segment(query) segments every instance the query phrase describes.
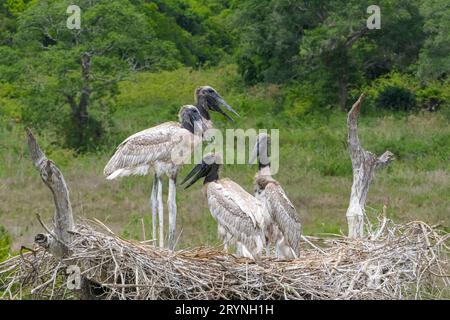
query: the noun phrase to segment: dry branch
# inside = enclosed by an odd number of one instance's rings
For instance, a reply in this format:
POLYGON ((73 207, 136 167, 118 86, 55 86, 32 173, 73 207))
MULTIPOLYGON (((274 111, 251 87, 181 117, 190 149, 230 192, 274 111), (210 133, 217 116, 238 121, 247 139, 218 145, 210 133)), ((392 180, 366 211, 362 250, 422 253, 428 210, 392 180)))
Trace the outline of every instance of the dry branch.
MULTIPOLYGON (((53 196, 55 206, 54 225, 53 231, 44 224, 39 215, 37 216, 38 220, 42 226, 47 232, 47 234, 37 234, 35 237, 35 243, 51 253, 55 258, 60 259, 69 257, 71 253, 70 248, 72 240, 72 234, 74 230, 74 223, 68 187, 62 173, 52 160, 47 158, 43 151, 40 148, 30 129, 26 130, 29 149, 32 161, 34 165, 38 170, 43 181, 51 191, 53 196)), ((96 284, 83 277, 80 279, 82 286, 76 292, 78 296, 83 299, 89 299, 93 298, 92 291, 96 284)), ((58 262, 58 268, 53 273, 53 278, 49 280, 55 281, 55 280, 62 262, 58 262)))
POLYGON ((35 242, 42 246, 48 248, 54 255, 61 257, 68 256, 67 246, 71 241, 71 236, 69 232, 73 230, 74 224, 68 188, 61 172, 55 164, 50 160, 46 156, 42 151, 39 146, 31 131, 27 129, 28 144, 32 160, 34 165, 38 170, 43 181, 52 192, 56 209, 54 219, 54 230, 46 234, 38 234, 35 238, 35 242))
POLYGON ((348 144, 352 163, 353 179, 349 204, 346 215, 348 223, 349 235, 350 238, 359 238, 363 237, 364 227, 365 204, 369 188, 376 170, 386 167, 393 159, 393 154, 388 150, 379 157, 363 148, 359 140, 357 130, 357 122, 360 112, 361 104, 365 96, 362 94, 352 107, 348 114, 347 122, 348 130, 348 144))

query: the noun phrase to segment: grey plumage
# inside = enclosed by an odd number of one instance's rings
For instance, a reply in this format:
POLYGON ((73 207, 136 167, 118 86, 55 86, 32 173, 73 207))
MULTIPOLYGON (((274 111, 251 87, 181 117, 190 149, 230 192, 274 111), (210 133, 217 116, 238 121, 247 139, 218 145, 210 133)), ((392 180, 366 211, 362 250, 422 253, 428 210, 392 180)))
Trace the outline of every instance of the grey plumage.
POLYGON ((263 235, 264 223, 262 210, 264 210, 263 205, 259 201, 230 179, 222 179, 214 182, 207 183, 204 188, 211 214, 215 219, 221 228, 226 231, 225 236, 228 239, 234 239, 232 243, 235 245, 239 243, 250 253, 252 258, 256 258, 261 254, 263 247, 263 235))
MULTIPOLYGON (((180 123, 172 122, 167 122, 157 126, 141 131, 129 137, 118 146, 116 152, 105 167, 104 172, 108 179, 113 179, 124 176, 131 175, 144 175, 157 164, 161 164, 153 169, 157 170, 164 171, 164 164, 172 166, 177 166, 172 159, 172 155, 177 148, 186 148, 193 149, 201 140, 201 138, 197 138, 190 132, 182 127, 180 123), (189 137, 184 140, 183 137, 189 137)), ((179 169, 175 167, 173 170, 179 169)), ((165 172, 157 172, 161 174, 165 172)))
POLYGON ((262 203, 246 191, 236 183, 229 179, 220 179, 218 173, 221 161, 221 157, 217 154, 211 153, 203 157, 202 163, 196 165, 185 178, 181 184, 188 183, 185 188, 188 188, 198 180, 204 177, 204 182, 203 193, 205 194, 211 214, 218 224, 218 230, 219 236, 224 242, 225 249, 230 245, 235 245, 237 249, 243 256, 254 259, 258 258, 261 254, 264 247, 264 207, 262 203))
POLYGON ((285 244, 292 248, 294 255, 293 257, 298 256, 300 247, 301 233, 302 227, 296 210, 294 206, 287 196, 284 190, 276 180, 269 176, 258 176, 256 179, 256 184, 261 191, 261 198, 276 227, 281 232, 282 240, 278 235, 276 240, 279 244, 279 250, 286 252, 286 248, 281 247, 285 244))
POLYGON ((159 218, 159 245, 163 247, 163 224, 162 177, 165 173, 169 178, 168 206, 169 216, 169 235, 168 240, 170 249, 174 249, 175 244, 176 206, 176 179, 181 166, 189 160, 192 150, 200 144, 202 139, 207 137, 204 132, 212 128, 212 123, 210 118, 209 111, 214 111, 220 113, 230 120, 233 119, 222 109, 222 105, 226 110, 238 115, 225 101, 216 90, 208 86, 201 86, 196 89, 195 94, 196 106, 188 105, 181 107, 179 114, 180 123, 172 122, 167 122, 152 128, 146 129, 131 136, 121 143, 104 169, 104 173, 109 180, 131 175, 147 175, 151 170, 155 173, 152 190, 151 198, 153 221, 152 236, 156 239, 156 222, 159 218))
POLYGON ((104 168, 104 174, 110 180, 129 175, 145 175, 152 171, 155 175, 151 196, 153 220, 152 233, 153 238, 156 239, 156 222, 159 217, 159 245, 163 248, 164 242, 162 188, 162 176, 166 174, 169 178, 169 198, 168 202, 169 212, 169 235, 168 240, 170 249, 174 249, 174 243, 176 220, 176 211, 175 188, 177 175, 182 165, 190 159, 190 154, 201 142, 204 127, 199 110, 195 106, 187 105, 180 108, 179 116, 180 122, 167 122, 131 135, 118 146, 115 153, 104 168))

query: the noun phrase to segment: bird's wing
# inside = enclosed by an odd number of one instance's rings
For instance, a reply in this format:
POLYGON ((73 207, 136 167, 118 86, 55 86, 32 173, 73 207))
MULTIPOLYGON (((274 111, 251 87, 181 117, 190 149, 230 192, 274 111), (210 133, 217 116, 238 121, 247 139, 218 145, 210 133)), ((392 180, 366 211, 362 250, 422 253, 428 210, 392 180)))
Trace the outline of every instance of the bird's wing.
POLYGON ((267 209, 288 243, 293 249, 297 253, 299 249, 299 245, 301 236, 301 226, 296 209, 288 198, 280 185, 276 183, 269 183, 265 188, 265 204, 267 209))
POLYGON ((227 179, 209 183, 207 189, 208 205, 213 216, 221 226, 222 226, 236 239, 241 242, 249 249, 255 252, 260 252, 263 246, 262 231, 255 218, 255 211, 258 210, 259 202, 253 197, 250 194, 246 195, 246 191, 232 181, 227 179))
POLYGON ((180 124, 175 122, 168 122, 136 133, 124 140, 117 148, 115 153, 106 166, 103 173, 109 178, 114 178, 118 176, 136 174, 146 174, 149 165, 158 160, 166 161, 171 159, 171 154, 178 141, 181 140, 181 135, 190 133, 186 129, 182 128, 180 124))
POLYGON ((238 184, 233 181, 229 179, 225 178, 220 180, 223 187, 227 190, 229 194, 234 196, 230 199, 237 205, 238 205, 242 212, 246 213, 251 219, 253 223, 261 227, 262 220, 261 212, 263 208, 263 203, 245 190, 238 184))

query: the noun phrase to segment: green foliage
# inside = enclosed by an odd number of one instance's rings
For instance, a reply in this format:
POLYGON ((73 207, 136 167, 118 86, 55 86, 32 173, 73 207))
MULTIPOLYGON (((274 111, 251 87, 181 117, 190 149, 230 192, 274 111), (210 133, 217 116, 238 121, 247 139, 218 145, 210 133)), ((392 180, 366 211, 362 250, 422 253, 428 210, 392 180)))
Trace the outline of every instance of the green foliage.
POLYGON ((159 38, 173 42, 181 54, 183 63, 188 66, 215 65, 219 63, 225 56, 233 51, 233 37, 231 33, 231 26, 227 22, 229 13, 227 0, 215 0, 211 1, 199 0, 191 0, 187 1, 175 0, 158 0, 150 3, 143 3, 142 6, 147 15, 151 20, 156 33, 159 38))
POLYGON ((13 15, 17 16, 25 10, 29 5, 32 1, 30 0, 5 0, 1 2, 3 2, 3 6, 7 11, 13 15))
POLYGON ((123 227, 122 234, 125 237, 129 239, 134 239, 144 241, 142 240, 147 240, 151 239, 151 234, 148 233, 152 227, 151 215, 149 214, 147 215, 131 214, 128 223, 123 227))
POLYGON ((20 55, 19 51, 12 48, 8 46, 0 46, 0 83, 7 83, 11 84, 17 77, 21 70, 19 69, 20 63, 20 55))
POLYGON ((284 83, 293 80, 313 84, 325 94, 325 103, 320 106, 339 105, 343 108, 347 107, 348 90, 388 72, 394 68, 405 70, 416 61, 423 40, 422 19, 418 7, 418 1, 383 1, 377 3, 382 9, 382 30, 368 30, 365 23, 368 16, 366 12, 367 4, 359 1, 301 1, 268 0, 264 1, 247 1, 237 6, 236 21, 238 27, 242 29, 241 42, 237 61, 244 79, 248 83, 252 84, 263 81, 267 82, 284 83))
POLYGON ((320 85, 314 85, 310 83, 306 82, 301 82, 290 86, 285 89, 284 100, 284 109, 286 113, 289 117, 300 118, 309 113, 314 111, 317 106, 327 106, 327 96, 319 92, 320 85))
POLYGON ((20 121, 22 113, 22 106, 18 100, 10 98, 8 94, 9 90, 13 89, 11 85, 6 84, 4 85, 0 84, 0 118, 8 119, 12 119, 16 121, 20 121), (4 96, 2 94, 3 92, 4 96))
POLYGON ((404 88, 393 86, 387 86, 384 90, 380 92, 377 98, 377 105, 381 108, 386 108, 394 110, 409 111, 413 110, 416 105, 416 99, 415 94, 404 88))
POLYGON ((0 81, 17 83, 16 95, 23 108, 21 118, 27 125, 39 129, 52 129, 59 145, 79 152, 96 150, 104 144, 112 130, 110 114, 114 111, 118 89, 117 83, 132 71, 154 71, 180 68, 182 63, 187 65, 216 64, 228 53, 232 51, 232 39, 226 31, 226 1, 158 1, 150 3, 143 1, 78 1, 81 11, 81 30, 71 30, 66 27, 66 8, 72 2, 43 0, 26 3, 22 1, 7 1, 4 6, 10 14, 17 16, 17 30, 14 35, 12 46, 0 47, 0 81))
POLYGON ((65 25, 66 15, 61 14, 71 2, 37 1, 18 17, 18 30, 15 36, 15 44, 22 52, 26 67, 19 76, 23 94, 21 99, 25 107, 23 119, 27 125, 37 128, 52 128, 60 139, 60 145, 82 151, 94 150, 103 144, 104 137, 109 130, 109 115, 114 108, 115 98, 118 92, 117 82, 132 69, 155 70, 166 68, 172 69, 180 66, 177 49, 171 43, 156 38, 154 30, 142 13, 128 1, 83 1, 78 3, 82 9, 82 30, 70 30, 65 25))
POLYGON ((417 96, 419 101, 419 105, 423 108, 429 111, 435 111, 442 108, 450 109, 450 82, 429 81, 426 86, 422 88, 417 91, 417 96))
POLYGON ((427 35, 425 42, 420 54, 418 74, 423 80, 432 80, 449 78, 450 70, 450 57, 448 53, 450 52, 450 3, 445 0, 431 0, 422 3, 420 7, 421 12, 425 19, 424 29, 427 35))
POLYGON ((10 256, 10 252, 11 238, 4 227, 0 225, 0 262, 1 262, 10 256))
POLYGON ((312 23, 315 8, 315 4, 305 4, 303 0, 301 2, 281 0, 252 0, 235 2, 237 7, 234 20, 236 28, 240 29, 240 44, 238 50, 237 64, 244 80, 249 84, 254 84, 262 81, 276 83, 284 82, 294 76, 298 62, 298 56, 299 44, 305 27, 312 23), (306 5, 310 11, 302 10, 306 5))
POLYGON ((367 4, 356 1, 347 1, 345 6, 340 2, 331 2, 331 6, 326 13, 326 18, 319 27, 306 31, 302 44, 300 55, 304 63, 306 76, 317 73, 328 80, 322 90, 326 91, 332 89, 329 102, 335 101, 343 108, 347 107, 348 92, 349 88, 359 87, 395 68, 404 71, 416 60, 423 39, 422 20, 418 11, 417 3, 413 1, 383 1, 376 3, 381 9, 382 30, 367 30, 366 25, 367 15, 366 10, 367 4))
POLYGON ((350 91, 350 95, 356 99, 360 92, 365 92, 367 97, 365 104, 367 107, 363 111, 367 110, 378 111, 377 107, 386 108, 402 111, 407 111, 419 108, 423 110, 435 111, 442 108, 445 109, 450 106, 450 83, 446 81, 431 81, 424 83, 412 75, 395 71, 380 77, 373 81, 369 85, 362 88, 358 88, 350 91), (397 97, 401 100, 396 101, 397 97))

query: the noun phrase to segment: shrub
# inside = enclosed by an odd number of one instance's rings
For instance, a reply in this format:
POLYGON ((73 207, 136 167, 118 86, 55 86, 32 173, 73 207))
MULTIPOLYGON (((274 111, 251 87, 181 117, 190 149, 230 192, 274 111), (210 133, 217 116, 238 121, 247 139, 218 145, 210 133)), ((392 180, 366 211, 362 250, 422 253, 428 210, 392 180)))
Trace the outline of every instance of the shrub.
POLYGON ((362 91, 367 95, 363 112, 367 112, 367 110, 376 110, 379 112, 381 108, 396 111, 400 110, 409 111, 415 107, 430 111, 435 111, 450 106, 450 83, 447 81, 435 81, 424 83, 420 83, 418 79, 409 74, 401 73, 394 71, 386 75, 378 78, 362 88, 355 88, 350 91, 351 100, 355 101, 362 91))
POLYGON ((402 111, 410 111, 414 109, 416 105, 416 98, 415 94, 408 90, 408 89, 396 86, 388 86, 380 92, 376 100, 377 107, 384 108, 402 111))
POLYGON ((322 87, 325 84, 321 83, 310 84, 305 82, 295 83, 288 86, 283 90, 284 96, 284 102, 283 106, 286 113, 289 117, 300 118, 315 110, 322 110, 326 107, 330 107, 327 102, 328 98, 327 94, 323 92, 322 87))
POLYGON ((396 111, 402 110, 402 103, 408 105, 412 103, 411 96, 420 89, 420 84, 417 79, 410 75, 394 71, 381 77, 380 77, 371 82, 367 85, 361 88, 354 88, 350 90, 351 101, 355 101, 363 91, 366 95, 366 99, 364 103, 363 113, 370 113, 374 112, 379 113, 382 109, 396 111), (401 104, 399 108, 397 103, 401 104))
POLYGON ((0 262, 4 260, 9 256, 10 252, 11 239, 5 228, 2 226, 0 226, 0 262))
POLYGON ((445 83, 436 81, 437 82, 427 83, 427 86, 417 91, 418 106, 429 111, 436 111, 444 107, 448 107, 450 104, 450 83, 444 82, 445 83))

